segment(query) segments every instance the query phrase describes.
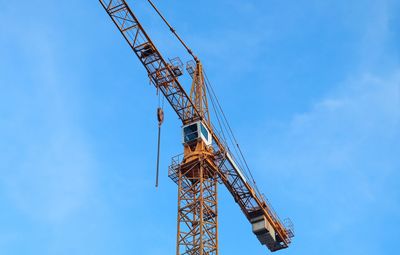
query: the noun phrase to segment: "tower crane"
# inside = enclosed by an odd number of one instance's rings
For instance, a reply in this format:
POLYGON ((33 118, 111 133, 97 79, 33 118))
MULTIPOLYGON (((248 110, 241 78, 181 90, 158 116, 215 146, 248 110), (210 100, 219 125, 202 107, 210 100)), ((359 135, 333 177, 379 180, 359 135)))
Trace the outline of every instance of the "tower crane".
MULTIPOLYGON (((146 70, 151 82, 164 97, 176 113, 182 123, 182 132, 183 154, 173 157, 172 162, 168 170, 168 175, 178 186, 178 210, 176 255, 218 255, 218 184, 223 184, 232 196, 251 225, 254 233, 262 245, 266 246, 272 252, 283 249, 288 247, 295 234, 290 220, 281 221, 266 198, 259 191, 253 178, 249 178, 245 171, 249 170, 245 160, 245 167, 236 159, 224 136, 220 135, 211 121, 208 99, 214 93, 205 73, 201 61, 185 43, 156 7, 151 0, 148 1, 178 39, 193 59, 187 64, 186 69, 192 80, 191 89, 189 95, 183 88, 180 77, 184 74, 183 65, 178 57, 172 61, 167 61, 157 48, 125 0, 99 0, 102 5, 135 54, 146 70)), ((158 109, 159 127, 163 120, 162 110, 158 109)), ((243 157, 235 138, 235 145, 243 157)))

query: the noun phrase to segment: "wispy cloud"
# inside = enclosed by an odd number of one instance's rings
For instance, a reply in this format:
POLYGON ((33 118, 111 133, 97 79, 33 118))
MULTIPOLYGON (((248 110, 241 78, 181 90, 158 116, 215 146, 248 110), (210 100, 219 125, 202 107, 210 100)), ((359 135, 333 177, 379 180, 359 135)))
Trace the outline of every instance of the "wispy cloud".
MULTIPOLYGON (((310 111, 294 116, 291 122, 273 141, 268 141, 267 150, 263 150, 261 164, 263 168, 264 184, 268 182, 267 193, 273 198, 277 196, 285 202, 285 214, 293 217, 299 232, 307 235, 299 238, 300 243, 317 237, 322 233, 327 237, 337 238, 337 249, 344 252, 344 248, 348 245, 346 240, 352 236, 362 234, 371 217, 375 220, 369 227, 380 232, 386 225, 385 217, 393 217, 400 212, 399 194, 396 182, 399 178, 400 164, 400 68, 385 77, 368 74, 347 80, 334 92, 317 102, 310 111), (312 226, 312 231, 306 229, 312 226), (294 215, 290 213, 293 208, 294 215)), ((383 240, 365 243, 365 239, 355 241, 354 245, 368 247, 369 253, 378 250, 383 240)), ((281 201, 272 199, 272 202, 280 208, 281 201)), ((327 244, 328 250, 333 249, 332 244, 327 244)))

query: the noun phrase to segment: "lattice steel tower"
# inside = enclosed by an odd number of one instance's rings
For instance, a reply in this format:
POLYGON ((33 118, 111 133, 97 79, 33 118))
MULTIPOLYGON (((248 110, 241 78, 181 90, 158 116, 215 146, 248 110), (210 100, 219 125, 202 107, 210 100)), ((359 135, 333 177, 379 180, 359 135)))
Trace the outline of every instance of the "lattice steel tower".
POLYGON ((190 97, 195 106, 199 111, 199 118, 195 119, 183 127, 183 134, 184 154, 183 161, 178 165, 171 167, 172 173, 171 177, 177 175, 178 191, 178 219, 177 242, 177 255, 184 254, 213 255, 218 254, 218 232, 217 187, 218 169, 215 163, 214 153, 211 144, 210 133, 205 126, 210 126, 209 121, 208 105, 204 81, 204 77, 201 63, 197 60, 195 72, 192 75, 193 79, 190 97))

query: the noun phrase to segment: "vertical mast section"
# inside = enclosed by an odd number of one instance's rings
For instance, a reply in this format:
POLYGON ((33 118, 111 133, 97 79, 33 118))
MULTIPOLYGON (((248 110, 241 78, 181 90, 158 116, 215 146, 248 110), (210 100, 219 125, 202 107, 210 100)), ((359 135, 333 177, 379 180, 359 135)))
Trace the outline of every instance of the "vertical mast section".
POLYGON ((204 76, 202 64, 200 61, 196 61, 196 67, 195 71, 193 75, 193 80, 190 95, 190 97, 196 108, 199 111, 200 119, 206 122, 207 126, 211 129, 211 124, 209 112, 208 107, 206 88, 204 80, 204 76))
POLYGON ((201 62, 197 61, 195 70, 190 73, 193 79, 190 95, 191 100, 198 111, 199 117, 188 123, 183 127, 184 143, 184 156, 182 162, 170 167, 175 174, 178 185, 178 211, 177 242, 176 255, 218 255, 218 203, 217 199, 218 169, 215 163, 215 156, 212 149, 210 137, 211 133, 207 130, 206 126, 211 126, 209 114, 206 90, 201 62))
POLYGON ((214 164, 205 158, 198 158, 197 160, 172 166, 177 173, 178 191, 177 243, 176 251, 176 255, 218 255, 218 227, 217 194, 217 172, 214 164))

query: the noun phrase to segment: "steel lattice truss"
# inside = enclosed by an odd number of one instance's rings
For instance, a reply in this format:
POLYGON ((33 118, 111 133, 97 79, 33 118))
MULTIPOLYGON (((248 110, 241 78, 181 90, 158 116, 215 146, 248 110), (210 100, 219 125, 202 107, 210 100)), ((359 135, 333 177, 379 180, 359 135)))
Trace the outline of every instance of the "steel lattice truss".
POLYGON ((179 165, 177 170, 178 176, 178 219, 177 254, 188 255, 218 255, 218 241, 217 228, 218 224, 217 199, 217 175, 215 169, 208 164, 206 160, 200 160, 192 163, 179 165), (197 174, 192 175, 193 171, 197 174))
POLYGON ((185 123, 198 116, 196 109, 185 91, 180 84, 176 75, 171 68, 171 65, 164 60, 162 56, 138 21, 124 0, 112 0, 110 1, 100 1, 134 52, 146 69, 151 82, 161 91, 178 115, 185 123))

